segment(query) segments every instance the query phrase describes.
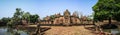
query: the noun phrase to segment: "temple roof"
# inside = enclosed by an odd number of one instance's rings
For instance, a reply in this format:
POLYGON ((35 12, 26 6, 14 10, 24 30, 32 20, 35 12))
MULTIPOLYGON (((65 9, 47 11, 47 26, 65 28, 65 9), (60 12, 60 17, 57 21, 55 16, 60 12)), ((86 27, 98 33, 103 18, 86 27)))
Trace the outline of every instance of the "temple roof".
POLYGON ((70 13, 67 8, 65 12, 64 10, 64 15, 69 14, 70 16, 70 13))

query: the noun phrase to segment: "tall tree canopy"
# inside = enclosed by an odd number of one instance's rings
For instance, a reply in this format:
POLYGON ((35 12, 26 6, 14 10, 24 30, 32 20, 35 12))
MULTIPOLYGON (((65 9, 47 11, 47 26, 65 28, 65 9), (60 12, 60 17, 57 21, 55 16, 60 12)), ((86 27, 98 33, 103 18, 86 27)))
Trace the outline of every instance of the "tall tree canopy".
POLYGON ((22 18, 23 20, 27 20, 27 22, 30 22, 30 18, 31 14, 28 12, 24 13, 23 12, 22 18))
POLYGON ((34 15, 30 15, 30 22, 33 23, 38 22, 38 20, 39 16, 36 14, 34 15))
POLYGON ((11 25, 21 24, 21 20, 23 13, 23 11, 21 11, 21 8, 16 8, 16 12, 14 14, 12 18, 8 23, 8 25, 13 26, 11 25))
POLYGON ((38 20, 39 16, 37 14, 33 15, 32 15, 28 12, 27 12, 22 15, 22 19, 27 20, 29 22, 33 23, 38 22, 38 20))
POLYGON ((7 23, 12 19, 8 17, 9 18, 3 17, 0 21, 0 27, 2 25, 3 26, 7 25, 7 23))
POLYGON ((25 20, 29 22, 30 24, 30 22, 33 23, 38 22, 38 20, 39 16, 37 14, 33 15, 32 16, 29 12, 25 12, 20 9, 22 8, 16 8, 16 11, 11 19, 8 23, 9 26, 10 24, 10 26, 22 24, 22 20, 25 20))
POLYGON ((119 17, 120 19, 120 0, 99 0, 97 4, 94 6, 93 7, 93 11, 95 12, 94 16, 94 20, 99 21, 110 19, 114 19, 120 21, 119 17))

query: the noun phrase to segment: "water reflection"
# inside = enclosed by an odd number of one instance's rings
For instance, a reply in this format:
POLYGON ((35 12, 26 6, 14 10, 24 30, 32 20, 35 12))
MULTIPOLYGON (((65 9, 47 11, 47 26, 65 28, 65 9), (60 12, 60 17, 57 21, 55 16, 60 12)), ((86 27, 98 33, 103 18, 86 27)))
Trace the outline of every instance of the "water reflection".
POLYGON ((1 27, 0 30, 0 35, 28 35, 27 31, 19 30, 11 28, 5 27, 1 27))
POLYGON ((119 29, 111 29, 111 33, 114 34, 115 34, 119 33, 119 29))
POLYGON ((114 35, 120 35, 120 29, 116 28, 118 29, 104 29, 105 32, 108 32, 113 34, 114 35))

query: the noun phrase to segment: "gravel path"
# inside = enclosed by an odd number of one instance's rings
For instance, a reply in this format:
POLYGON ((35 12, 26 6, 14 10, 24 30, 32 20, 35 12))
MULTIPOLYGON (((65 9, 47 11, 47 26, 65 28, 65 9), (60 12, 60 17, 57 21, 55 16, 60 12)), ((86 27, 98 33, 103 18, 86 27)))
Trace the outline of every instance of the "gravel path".
POLYGON ((58 26, 52 26, 51 29, 45 32, 45 35, 96 35, 92 33, 92 31, 85 29, 84 26, 72 26, 68 27, 58 26))

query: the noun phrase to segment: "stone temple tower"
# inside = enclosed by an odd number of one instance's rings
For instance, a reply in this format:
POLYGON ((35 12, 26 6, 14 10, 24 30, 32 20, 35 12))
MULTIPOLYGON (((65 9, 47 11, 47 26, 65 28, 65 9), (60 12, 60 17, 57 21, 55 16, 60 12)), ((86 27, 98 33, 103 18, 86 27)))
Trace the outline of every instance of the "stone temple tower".
POLYGON ((64 19, 65 19, 64 23, 65 25, 69 25, 70 23, 70 13, 67 8, 65 12, 64 10, 64 19))
POLYGON ((70 13, 67 8, 65 12, 64 10, 64 17, 70 17, 70 13))

